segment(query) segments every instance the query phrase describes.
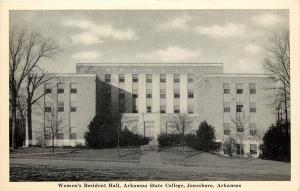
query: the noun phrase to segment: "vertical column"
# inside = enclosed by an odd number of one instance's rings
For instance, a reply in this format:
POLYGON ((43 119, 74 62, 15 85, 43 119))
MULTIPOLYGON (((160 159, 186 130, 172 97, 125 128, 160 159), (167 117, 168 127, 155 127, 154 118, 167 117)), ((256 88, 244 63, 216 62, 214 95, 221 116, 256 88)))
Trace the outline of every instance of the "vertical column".
POLYGON ((112 74, 111 77, 111 111, 113 112, 117 112, 119 108, 118 107, 118 78, 119 78, 118 74, 112 74))
POLYGON ((160 75, 158 74, 153 74, 152 77, 152 109, 153 107, 152 112, 159 112, 160 110, 160 75))
POLYGON ((132 111, 132 74, 125 74, 125 88, 124 86, 125 94, 125 108, 127 113, 131 113, 132 111))
POLYGON ((187 74, 180 74, 180 113, 187 113, 187 89, 188 85, 187 78, 187 74))
POLYGON ((173 88, 174 83, 173 74, 166 74, 166 113, 174 113, 174 86, 173 88))
POLYGON ((138 112, 141 113, 145 113, 146 111, 146 74, 139 74, 138 81, 138 102, 139 100, 138 107, 138 112))

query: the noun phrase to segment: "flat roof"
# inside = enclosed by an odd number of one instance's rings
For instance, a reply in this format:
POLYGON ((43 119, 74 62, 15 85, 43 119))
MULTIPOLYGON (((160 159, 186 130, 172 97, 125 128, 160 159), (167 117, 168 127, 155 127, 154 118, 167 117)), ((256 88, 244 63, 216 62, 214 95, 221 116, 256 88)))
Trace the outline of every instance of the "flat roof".
POLYGON ((89 74, 73 73, 46 73, 49 75, 54 75, 58 77, 74 77, 72 76, 77 77, 96 77, 96 74, 89 74))
POLYGON ((262 73, 224 73, 222 74, 209 74, 205 75, 196 82, 197 83, 198 83, 202 80, 206 78, 212 78, 216 77, 214 78, 220 77, 224 78, 229 77, 248 78, 267 78, 276 77, 272 74, 262 73))
POLYGON ((175 66, 194 67, 222 67, 223 65, 223 63, 76 63, 76 66, 103 66, 123 67, 132 66, 151 67, 158 67, 171 66, 175 66))

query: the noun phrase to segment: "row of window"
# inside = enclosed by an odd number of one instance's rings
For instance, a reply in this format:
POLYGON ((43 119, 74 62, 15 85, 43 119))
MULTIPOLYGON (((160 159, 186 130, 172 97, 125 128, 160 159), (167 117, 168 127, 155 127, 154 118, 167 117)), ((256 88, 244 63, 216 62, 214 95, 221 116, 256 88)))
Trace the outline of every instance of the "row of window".
MULTIPOLYGON (((161 99, 165 99, 166 97, 166 90, 162 89, 160 91, 160 97, 161 99)), ((180 94, 179 89, 174 89, 174 95, 173 93, 174 98, 180 98, 180 94)), ((146 94, 146 98, 152 98, 152 89, 147 89, 146 94)), ((188 90, 188 98, 190 99, 194 98, 194 94, 192 90, 188 90)), ((120 91, 118 97, 120 98, 118 99, 125 98, 125 93, 124 91, 120 91)), ((136 91, 132 93, 132 97, 135 99, 139 98, 138 97, 138 93, 136 91)), ((110 96, 110 92, 107 92, 107 96, 111 97, 110 96)))
MULTIPOLYGON (((62 133, 57 133, 55 137, 55 138, 59 140, 63 140, 64 138, 64 134, 62 133)), ((70 133, 70 134, 69 138, 73 140, 77 138, 77 134, 75 133, 70 133)), ((50 140, 51 139, 51 135, 45 135, 45 139, 50 140)))
MULTIPOLYGON (((252 83, 250 83, 249 86, 249 90, 250 94, 256 94, 256 84, 252 83)), ((236 85, 236 93, 239 94, 243 94, 243 84, 239 83, 237 84, 236 85)), ((230 85, 229 83, 225 83, 223 84, 224 94, 230 94, 230 85)))
MULTIPOLYGON (((125 109, 125 104, 121 104, 120 106, 119 104, 119 112, 122 113, 126 112, 125 109)), ((194 106, 192 105, 188 105, 188 112, 189 114, 193 114, 194 112, 194 106)), ((180 113, 180 105, 174 105, 174 109, 173 112, 176 113, 180 113)), ((166 113, 166 105, 160 105, 160 113, 166 113)), ((137 105, 132 105, 132 113, 138 113, 138 110, 137 105)), ((149 104, 146 108, 146 112, 149 113, 153 112, 152 111, 152 106, 149 106, 149 104)))
MULTIPOLYGON (((64 112, 64 107, 60 106, 58 108, 57 106, 57 111, 60 112, 64 112)), ((77 107, 70 107, 70 112, 77 112, 77 107)), ((52 110, 52 108, 50 107, 45 107, 45 112, 51 112, 52 110)))
MULTIPOLYGON (((257 134, 256 124, 254 123, 250 123, 249 130, 249 134, 252 136, 256 136, 257 134)), ((231 124, 229 123, 224 123, 224 135, 230 135, 231 131, 231 124)), ((243 128, 239 128, 241 127, 237 128, 237 131, 240 132, 244 132, 245 129, 243 128)))
MULTIPOLYGON (((63 94, 64 92, 64 84, 62 83, 58 83, 57 86, 57 93, 59 94, 63 94)), ((71 83, 70 86, 70 93, 72 94, 76 94, 77 92, 77 84, 71 83)), ((45 93, 48 94, 52 93, 52 88, 50 83, 46 83, 45 86, 45 93)))
MULTIPOLYGON (((257 144, 250 144, 250 155, 256 155, 258 151, 258 147, 257 144)), ((236 152, 239 156, 240 154, 244 155, 244 144, 240 145, 242 144, 236 144, 236 152)))
MULTIPOLYGON (((180 74, 173 74, 173 82, 175 83, 179 83, 180 81, 180 74)), ((125 74, 119 74, 119 78, 118 79, 119 83, 124 83, 125 81, 125 74)), ((152 74, 146 74, 146 82, 148 83, 152 83, 152 74)), ((166 74, 160 74, 160 82, 162 83, 166 83, 166 74)), ((133 83, 137 83, 139 78, 138 79, 138 74, 132 74, 132 81, 133 83)), ((111 74, 105 74, 104 78, 105 82, 111 82, 111 74)), ((193 83, 194 79, 192 74, 188 74, 188 83, 193 83)))
MULTIPOLYGON (((255 113, 256 111, 256 103, 254 102, 250 102, 250 111, 251 113, 255 113)), ((230 112, 230 102, 224 102, 224 112, 230 112)), ((236 108, 236 112, 243 112, 243 104, 241 103, 237 103, 236 108)))

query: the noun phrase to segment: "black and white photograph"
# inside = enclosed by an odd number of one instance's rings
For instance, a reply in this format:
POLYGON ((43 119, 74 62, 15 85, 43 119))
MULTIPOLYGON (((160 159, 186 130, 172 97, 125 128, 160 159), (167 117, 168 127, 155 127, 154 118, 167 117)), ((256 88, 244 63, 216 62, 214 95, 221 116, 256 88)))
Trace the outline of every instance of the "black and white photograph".
POLYGON ((7 79, 9 90, 7 114, 7 131, 9 182, 58 182, 57 187, 64 188, 71 186, 98 189, 162 188, 169 189, 238 188, 242 185, 235 181, 291 181, 292 160, 291 137, 292 128, 291 117, 291 106, 290 35, 290 9, 202 9, 130 9, 54 10, 9 10, 8 39, 7 79), (71 183, 87 182, 81 185, 71 183))

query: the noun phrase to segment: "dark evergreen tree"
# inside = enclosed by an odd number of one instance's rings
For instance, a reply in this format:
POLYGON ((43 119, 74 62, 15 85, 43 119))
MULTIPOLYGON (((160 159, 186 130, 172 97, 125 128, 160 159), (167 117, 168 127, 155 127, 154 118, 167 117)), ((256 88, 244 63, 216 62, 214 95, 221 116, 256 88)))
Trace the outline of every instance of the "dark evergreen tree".
POLYGON ((216 149, 215 136, 215 132, 214 128, 205 121, 202 121, 197 131, 197 142, 196 149, 204 151, 211 151, 216 149))
POLYGON ((117 146, 117 131, 119 127, 119 121, 116 116, 111 115, 109 114, 101 113, 94 117, 94 118, 90 123, 88 127, 88 131, 85 133, 84 138, 85 136, 86 145, 91 148, 104 148, 113 147, 117 146))
POLYGON ((84 135, 87 147, 92 148, 108 148, 117 147, 118 143, 118 136, 119 138, 119 146, 137 146, 143 144, 148 144, 149 140, 148 138, 144 138, 143 136, 136 134, 132 132, 126 128, 122 129, 120 127, 120 116, 117 114, 108 114, 103 112, 94 117, 94 118, 90 123, 88 127, 88 131, 84 135), (118 129, 119 131, 119 137, 118 134, 118 129))
POLYGON ((265 134, 263 138, 262 153, 261 157, 265 159, 275 160, 280 161, 290 161, 290 129, 290 123, 283 123, 277 122, 276 126, 273 124, 268 130, 265 134))

